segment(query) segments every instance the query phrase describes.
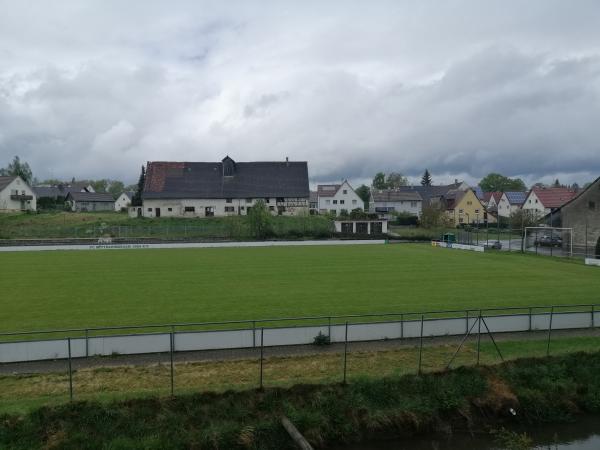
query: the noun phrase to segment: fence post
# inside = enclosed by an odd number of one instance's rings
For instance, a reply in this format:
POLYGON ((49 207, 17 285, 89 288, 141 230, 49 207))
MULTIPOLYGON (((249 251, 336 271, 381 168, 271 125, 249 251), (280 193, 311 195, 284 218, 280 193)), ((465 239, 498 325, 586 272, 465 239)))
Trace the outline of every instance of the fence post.
POLYGON ((348 323, 346 320, 345 326, 345 330, 344 351, 344 355, 343 374, 343 384, 347 384, 347 354, 348 334, 348 323))
POLYGON ((170 335, 170 384, 171 396, 175 395, 174 394, 174 354, 173 356, 174 350, 174 335, 173 330, 171 330, 170 335))
POLYGON ((595 305, 592 305, 591 308, 591 327, 594 328, 595 328, 595 305))
POLYGON ((469 310, 466 310, 466 325, 465 332, 467 333, 469 329, 469 310))
POLYGON ((88 329, 85 330, 85 334, 86 352, 86 358, 90 357, 89 356, 89 344, 88 346, 89 333, 88 329))
POLYGON ((423 331, 424 319, 424 315, 421 315, 420 334, 419 354, 418 369, 418 375, 422 374, 421 373, 422 365, 422 359, 423 339, 423 331))
POLYGON ((401 333, 401 339, 405 338, 404 337, 404 314, 401 314, 400 319, 401 317, 401 325, 400 329, 401 333))
POLYGON ((481 310, 479 310, 478 321, 478 327, 477 346, 477 367, 480 363, 480 352, 481 332, 481 310))
POLYGON ((261 328, 260 357, 260 383, 259 387, 261 391, 263 388, 263 368, 264 348, 264 328, 261 328))
POLYGON ((552 328, 553 314, 554 306, 552 306, 551 309, 550 315, 548 332, 547 349, 547 356, 549 356, 550 352, 550 341, 552 328))
POLYGON ((252 322, 253 326, 253 348, 257 347, 256 346, 256 321, 254 321, 252 322))
POLYGON ((71 338, 69 337, 67 338, 68 350, 68 361, 69 383, 69 389, 70 401, 74 400, 73 399, 73 390, 72 369, 72 363, 71 342, 71 338))
POLYGON ((529 307, 529 331, 532 331, 532 307, 529 307))
POLYGON ((328 317, 328 336, 330 343, 331 341, 331 317, 328 317))

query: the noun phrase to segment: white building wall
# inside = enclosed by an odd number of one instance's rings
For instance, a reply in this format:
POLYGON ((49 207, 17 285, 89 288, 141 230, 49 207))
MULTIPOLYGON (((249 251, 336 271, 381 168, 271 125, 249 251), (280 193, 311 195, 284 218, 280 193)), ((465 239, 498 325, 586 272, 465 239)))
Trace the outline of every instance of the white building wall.
POLYGON ((255 205, 258 200, 263 200, 273 215, 278 215, 278 205, 285 205, 285 210, 282 215, 291 215, 308 214, 308 198, 285 198, 283 203, 277 202, 275 198, 257 198, 241 199, 233 198, 230 203, 225 199, 143 199, 143 217, 157 217, 157 208, 160 208, 160 217, 209 217, 213 215, 217 217, 241 215, 246 215, 249 207, 255 205), (211 210, 213 214, 206 214, 211 210))
POLYGON ((334 196, 326 197, 318 196, 318 209, 320 213, 324 213, 333 212, 337 215, 341 214, 341 210, 345 210, 349 213, 353 210, 357 209, 364 210, 364 203, 361 199, 347 182, 344 182, 335 194, 334 196))
POLYGON ((131 199, 124 193, 122 193, 117 199, 115 202, 114 207, 115 211, 116 211, 120 212, 123 208, 124 209, 128 208, 131 204, 131 199))
POLYGON ((505 194, 503 194, 499 201, 497 205, 497 209, 499 216, 505 217, 509 217, 512 211, 511 210, 511 206, 505 194))
POLYGON ((534 191, 531 191, 527 197, 521 209, 528 211, 532 214, 538 217, 542 217, 550 212, 550 208, 545 208, 537 196, 534 191))
POLYGON ((36 211, 37 207, 37 198, 35 193, 27 183, 19 177, 17 177, 0 192, 0 212, 6 212, 28 210, 36 211), (19 195, 31 195, 33 199, 25 201, 23 205, 21 200, 12 200, 10 196, 16 193, 19 195))
POLYGON ((398 213, 408 213, 413 215, 420 216, 422 211, 422 200, 406 200, 404 201, 398 201, 394 202, 388 201, 380 201, 376 202, 372 201, 370 204, 370 211, 375 213, 375 208, 393 208, 398 213))

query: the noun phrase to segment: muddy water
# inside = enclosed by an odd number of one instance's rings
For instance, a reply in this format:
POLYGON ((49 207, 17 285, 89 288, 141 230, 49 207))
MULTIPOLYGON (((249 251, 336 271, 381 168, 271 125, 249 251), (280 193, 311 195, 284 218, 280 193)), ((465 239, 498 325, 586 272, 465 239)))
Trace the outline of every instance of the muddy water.
MULTIPOLYGON (((600 417, 587 417, 578 419, 575 423, 539 426, 532 428, 511 428, 511 430, 520 433, 525 432, 533 441, 532 449, 539 450, 600 450, 600 417)), ((456 434, 449 439, 437 437, 423 437, 381 442, 367 443, 338 447, 334 450, 447 450, 502 450, 506 448, 501 446, 489 435, 472 436, 464 434, 456 434)))

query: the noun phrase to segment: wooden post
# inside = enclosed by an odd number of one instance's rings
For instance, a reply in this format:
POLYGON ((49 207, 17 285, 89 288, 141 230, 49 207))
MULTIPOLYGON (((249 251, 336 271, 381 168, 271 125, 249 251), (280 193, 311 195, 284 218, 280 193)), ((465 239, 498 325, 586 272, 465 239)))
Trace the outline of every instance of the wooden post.
POLYGON ((281 421, 283 426, 295 443, 298 448, 302 450, 313 450, 313 447, 309 443, 286 416, 282 416, 281 421))
POLYGON ((69 383, 69 389, 70 401, 74 400, 73 399, 73 389, 72 368, 72 363, 71 342, 71 338, 69 337, 67 338, 68 344, 68 361, 69 383))
POLYGON ((264 328, 261 328, 261 332, 260 351, 260 382, 259 387, 262 391, 263 387, 263 368, 264 350, 264 346, 263 348, 264 342, 264 328))
POLYGON ((347 354, 348 334, 348 323, 346 320, 345 327, 345 333, 344 350, 344 354, 343 375, 343 384, 346 384, 347 380, 347 354))
POLYGON ((418 372, 419 376, 421 374, 422 364, 422 359, 423 339, 423 331, 424 319, 424 315, 421 315, 420 336, 419 354, 418 367, 418 372))

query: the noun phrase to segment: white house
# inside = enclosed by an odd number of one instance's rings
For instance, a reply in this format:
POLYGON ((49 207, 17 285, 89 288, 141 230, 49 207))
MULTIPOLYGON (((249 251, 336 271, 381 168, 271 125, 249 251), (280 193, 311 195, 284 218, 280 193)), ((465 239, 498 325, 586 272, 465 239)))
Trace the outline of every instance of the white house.
POLYGON ((36 199, 36 195, 31 187, 20 176, 0 176, 0 212, 25 211, 36 211, 37 207, 36 199))
POLYGON ((540 218, 546 215, 565 204, 576 196, 576 192, 570 189, 561 187, 534 187, 529 192, 523 204, 522 209, 529 212, 534 217, 540 218))
POLYGON ((121 211, 125 210, 130 206, 131 206, 132 201, 135 194, 133 191, 129 191, 125 192, 122 192, 120 196, 116 199, 114 203, 114 207, 115 211, 121 211))
POLYGON ((369 207, 369 212, 378 214, 381 217, 390 219, 396 213, 406 213, 420 217, 422 210, 422 196, 415 190, 373 190, 371 192, 369 207))
POLYGON ((114 211, 114 199, 111 194, 107 193, 85 192, 69 192, 65 198, 65 202, 70 208, 74 212, 106 211, 114 211))
POLYGON ((502 206, 506 205, 506 208, 503 208, 503 213, 506 209, 509 214, 500 214, 503 216, 509 216, 514 213, 520 210, 525 201, 527 196, 527 192, 513 191, 504 192, 501 200, 502 206))
POLYGON ((219 162, 148 162, 145 183, 142 198, 143 206, 130 208, 129 214, 147 217, 202 217, 244 215, 260 200, 264 202, 273 215, 288 215, 307 214, 309 209, 309 196, 308 167, 306 162, 293 162, 288 160, 276 162, 237 162, 228 156, 219 162))
POLYGON ((336 215, 341 215, 345 213, 349 213, 353 210, 358 209, 362 211, 364 208, 364 203, 347 181, 345 181, 341 184, 317 185, 318 210, 320 214, 330 213, 336 215))

